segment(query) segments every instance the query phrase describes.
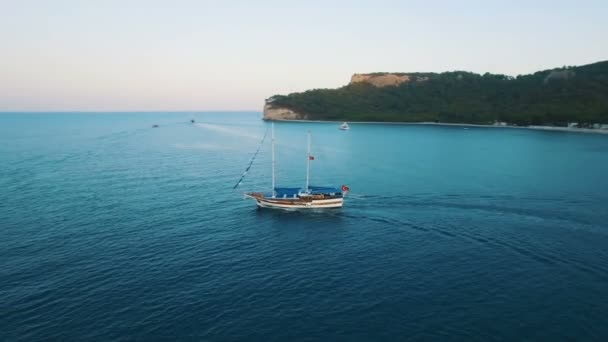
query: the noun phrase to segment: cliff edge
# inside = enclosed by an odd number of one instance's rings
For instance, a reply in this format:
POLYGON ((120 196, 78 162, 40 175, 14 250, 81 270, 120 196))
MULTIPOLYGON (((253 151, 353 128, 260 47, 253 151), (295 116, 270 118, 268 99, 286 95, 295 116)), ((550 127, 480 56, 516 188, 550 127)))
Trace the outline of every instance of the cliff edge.
POLYGON ((406 74, 399 74, 387 73, 385 74, 355 74, 351 77, 350 84, 358 83, 363 82, 368 83, 376 87, 396 86, 411 81, 412 77, 406 74))
POLYGON ((266 103, 264 107, 263 114, 263 120, 268 120, 272 121, 281 120, 293 120, 306 119, 306 117, 292 110, 287 108, 274 106, 270 103, 266 103))

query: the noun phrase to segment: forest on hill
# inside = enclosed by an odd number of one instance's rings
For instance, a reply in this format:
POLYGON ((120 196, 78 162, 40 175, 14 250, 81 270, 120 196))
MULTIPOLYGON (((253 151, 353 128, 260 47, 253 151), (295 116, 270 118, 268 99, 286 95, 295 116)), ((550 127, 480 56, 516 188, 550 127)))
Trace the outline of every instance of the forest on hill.
POLYGON ((459 71, 439 73, 399 73, 410 76, 410 81, 394 86, 377 87, 365 82, 352 83, 337 89, 317 89, 286 95, 275 95, 267 100, 267 105, 273 108, 286 108, 298 113, 302 119, 319 120, 399 122, 431 122, 489 124, 504 122, 514 125, 543 125, 564 126, 575 121, 582 128, 597 123, 608 123, 608 60, 583 66, 558 68, 515 77, 489 73, 481 74, 459 71))

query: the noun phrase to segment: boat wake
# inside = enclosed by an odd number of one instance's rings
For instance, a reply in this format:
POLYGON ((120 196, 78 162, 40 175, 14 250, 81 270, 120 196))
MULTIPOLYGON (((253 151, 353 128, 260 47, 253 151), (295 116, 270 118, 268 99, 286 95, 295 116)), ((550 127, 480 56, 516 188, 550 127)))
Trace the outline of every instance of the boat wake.
MULTIPOLYGON (((566 268, 576 273, 594 278, 602 282, 608 281, 608 267, 600 266, 602 264, 591 264, 578 257, 565 255, 550 242, 535 238, 535 234, 542 233, 538 231, 522 231, 518 229, 513 229, 513 225, 498 227, 488 227, 485 221, 476 222, 466 219, 462 212, 455 212, 453 217, 431 217, 427 220, 408 220, 399 209, 403 207, 395 207, 396 211, 384 211, 369 207, 367 203, 356 201, 343 210, 312 211, 302 210, 286 210, 278 211, 259 208, 257 213, 265 215, 271 215, 276 219, 303 220, 317 219, 326 222, 335 220, 336 224, 349 221, 368 222, 368 229, 372 229, 373 225, 380 225, 387 229, 409 231, 425 234, 433 234, 445 239, 459 240, 465 243, 479 246, 478 248, 489 248, 493 250, 499 250, 516 255, 533 264, 540 264, 544 267, 551 267, 566 268)), ((350 195, 351 199, 363 201, 371 199, 380 200, 383 196, 350 195)), ((608 253, 599 255, 595 254, 594 258, 604 259, 608 258, 608 253)), ((521 226, 527 223, 518 221, 521 226)))
POLYGON ((254 140, 259 140, 259 135, 253 134, 249 132, 244 131, 240 129, 234 128, 234 126, 228 126, 206 123, 196 123, 195 126, 203 129, 210 130, 222 134, 226 135, 230 135, 254 140))
POLYGON ((226 145, 222 145, 203 143, 181 144, 180 144, 179 143, 173 145, 175 148, 187 150, 198 150, 213 151, 226 150, 230 148, 226 145))
MULTIPOLYGON (((545 225, 538 226, 537 220, 530 221, 530 216, 513 215, 510 224, 499 227, 488 226, 488 220, 481 219, 472 221, 468 215, 460 209, 467 209, 459 206, 452 215, 445 214, 440 217, 434 216, 429 216, 428 220, 422 220, 412 221, 404 218, 403 207, 392 207, 397 211, 386 211, 376 207, 370 207, 368 203, 354 202, 349 207, 352 211, 341 211, 340 215, 351 220, 364 221, 398 229, 403 228, 424 233, 435 234, 444 238, 467 241, 471 243, 492 248, 499 248, 521 256, 533 262, 542 264, 546 266, 564 266, 568 268, 591 276, 601 281, 608 281, 608 268, 587 263, 582 259, 565 255, 550 241, 544 243, 538 236, 546 233, 544 227, 569 227, 569 229, 583 230, 588 232, 603 233, 599 227, 575 221, 571 221, 569 225, 563 223, 555 224, 550 221, 563 221, 563 218, 550 218, 546 217, 541 220, 548 221, 545 225), (525 230, 517 227, 525 227, 531 224, 536 228, 525 230)), ((594 258, 608 259, 608 253, 595 254, 594 258)), ((433 207, 432 211, 441 210, 436 204, 426 204, 433 207)), ((406 202, 405 207, 413 204, 406 202)), ((377 202, 379 196, 368 196, 375 197, 377 202)), ((497 213, 494 215, 504 215, 497 213)))

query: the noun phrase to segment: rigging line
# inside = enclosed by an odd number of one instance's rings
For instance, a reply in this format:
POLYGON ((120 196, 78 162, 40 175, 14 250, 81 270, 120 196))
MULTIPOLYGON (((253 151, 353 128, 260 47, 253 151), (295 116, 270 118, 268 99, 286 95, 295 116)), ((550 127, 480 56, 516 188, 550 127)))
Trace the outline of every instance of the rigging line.
POLYGON ((247 167, 237 183, 234 185, 233 190, 237 188, 241 183, 247 174, 251 167, 263 144, 268 133, 269 128, 267 128, 259 145, 256 151, 253 155, 247 167))

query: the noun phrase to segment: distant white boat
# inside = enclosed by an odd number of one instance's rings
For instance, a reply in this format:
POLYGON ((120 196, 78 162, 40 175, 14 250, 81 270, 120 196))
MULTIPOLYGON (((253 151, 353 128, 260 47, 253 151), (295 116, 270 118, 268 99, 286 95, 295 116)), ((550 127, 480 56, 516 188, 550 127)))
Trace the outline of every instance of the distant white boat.
POLYGON ((348 130, 350 129, 349 125, 345 122, 343 122, 343 124, 338 128, 341 130, 348 130))

